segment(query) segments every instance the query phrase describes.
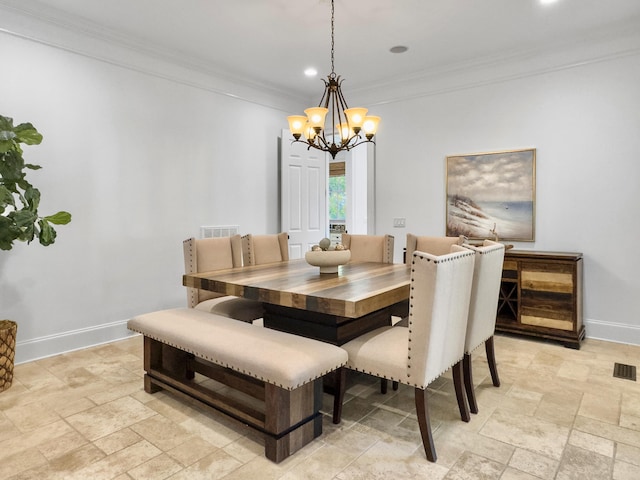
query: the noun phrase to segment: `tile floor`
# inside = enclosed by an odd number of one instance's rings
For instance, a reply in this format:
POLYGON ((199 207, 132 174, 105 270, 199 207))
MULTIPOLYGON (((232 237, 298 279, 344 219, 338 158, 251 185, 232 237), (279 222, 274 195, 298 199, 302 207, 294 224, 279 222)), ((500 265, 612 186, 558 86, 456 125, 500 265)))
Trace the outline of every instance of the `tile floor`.
MULTIPOLYGON (((431 419, 439 462, 428 463, 422 447, 415 414, 412 389, 404 387, 381 396, 377 380, 360 374, 350 377, 342 424, 336 427, 325 414, 323 436, 277 466, 264 458, 261 436, 215 412, 200 409, 164 393, 146 394, 142 388, 142 340, 138 337, 16 366, 13 387, 0 394, 0 479, 174 479, 338 479, 493 479, 512 480, 557 479, 640 480, 640 383, 612 377, 614 362, 640 366, 640 347, 586 340, 579 352, 556 344, 499 336, 495 340, 502 387, 492 387, 483 351, 474 354, 474 368, 480 411, 467 425, 460 421, 450 376, 437 380, 429 391, 431 419)), ((325 413, 330 413, 331 398, 325 394, 325 413)))

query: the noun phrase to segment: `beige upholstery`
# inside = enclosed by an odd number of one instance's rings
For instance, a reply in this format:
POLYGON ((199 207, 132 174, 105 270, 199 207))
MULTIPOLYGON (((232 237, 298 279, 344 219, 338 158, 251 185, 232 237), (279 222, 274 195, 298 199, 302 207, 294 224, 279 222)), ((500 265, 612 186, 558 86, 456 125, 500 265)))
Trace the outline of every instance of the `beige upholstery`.
POLYGON ((409 317, 409 328, 397 327, 383 327, 358 337, 342 346, 349 354, 348 367, 363 372, 420 388, 424 388, 463 357, 474 260, 472 252, 464 251, 438 256, 415 251, 411 278, 412 296, 409 317), (410 339, 412 346, 410 356, 406 355, 410 339))
POLYGON ((475 252, 475 264, 473 284, 470 303, 468 324, 465 345, 465 353, 470 353, 482 344, 494 334, 499 294, 505 249, 504 245, 489 240, 485 240, 482 247, 476 247, 469 245, 464 246, 475 252))
POLYGON ((193 354, 198 357, 288 390, 293 390, 344 365, 347 360, 347 353, 339 347, 323 342, 266 328, 259 328, 221 316, 208 314, 194 309, 183 308, 153 312, 137 316, 128 321, 128 328, 153 339, 193 354))
POLYGON ((449 253, 451 245, 462 245, 465 241, 465 236, 454 237, 418 236, 408 233, 406 243, 406 259, 411 260, 413 253, 416 250, 438 256, 449 253))
MULTIPOLYGON (((465 241, 465 236, 452 237, 418 236, 408 233, 406 243, 405 261, 411 259, 414 251, 416 250, 438 256, 449 253, 452 245, 462 245, 465 241)), ((392 316, 401 318, 395 325, 408 327, 408 306, 405 302, 394 306, 392 312, 392 316)), ((382 393, 386 393, 386 383, 383 379, 381 387, 382 393)), ((397 389, 397 384, 394 384, 394 389, 397 389)))
POLYGON ((285 232, 277 234, 265 235, 257 235, 247 234, 242 237, 242 249, 243 261, 245 266, 279 262, 289 260, 288 234, 285 232))
MULTIPOLYGON (((452 245, 461 245, 466 241, 465 236, 453 237, 418 236, 408 233, 406 243, 405 261, 412 258, 413 252, 417 250, 423 252, 438 256, 449 253, 452 245)), ((401 318, 395 325, 408 327, 408 306, 405 302, 394 306, 392 312, 392 316, 401 318)), ((386 383, 383 379, 381 387, 382 393, 386 393, 386 383)), ((394 389, 397 389, 397 384, 394 384, 394 389)))
POLYGON ((390 235, 382 235, 378 236, 372 235, 354 235, 342 233, 342 244, 351 251, 351 262, 358 261, 388 263, 393 263, 394 245, 394 237, 390 235))
POLYGON ((465 245, 467 249, 474 251, 475 257, 475 264, 465 344, 464 374, 465 386, 471 412, 477 413, 478 409, 473 386, 471 352, 484 343, 493 383, 496 387, 500 386, 493 345, 493 338, 495 327, 505 248, 504 245, 486 239, 481 247, 465 245))
MULTIPOLYGON (((200 239, 190 238, 183 242, 183 247, 185 267, 185 273, 194 273, 219 270, 242 266, 242 254, 241 239, 239 235, 228 237, 200 239)), ((208 312, 223 315, 238 320, 250 322, 262 317, 264 310, 261 303, 251 300, 187 287, 187 303, 188 307, 208 312)))
POLYGON ((427 456, 430 460, 435 461, 435 456, 428 419, 425 390, 430 383, 454 365, 454 376, 458 403, 463 419, 468 420, 469 416, 461 380, 461 361, 463 357, 470 295, 474 268, 474 253, 454 244, 451 248, 453 253, 437 256, 417 251, 413 254, 412 263, 409 327, 383 327, 369 332, 341 346, 349 353, 348 368, 395 381, 415 387, 419 423, 427 456))

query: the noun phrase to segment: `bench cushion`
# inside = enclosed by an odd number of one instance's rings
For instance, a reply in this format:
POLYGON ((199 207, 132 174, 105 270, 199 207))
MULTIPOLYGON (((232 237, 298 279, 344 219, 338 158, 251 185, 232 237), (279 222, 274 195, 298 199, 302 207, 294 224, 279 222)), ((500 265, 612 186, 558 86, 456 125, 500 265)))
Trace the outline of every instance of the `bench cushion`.
POLYGON ((161 342, 191 353, 195 356, 289 390, 293 390, 346 364, 348 355, 342 348, 326 343, 242 322, 218 315, 187 308, 181 308, 153 312, 134 317, 128 323, 128 328, 161 342))

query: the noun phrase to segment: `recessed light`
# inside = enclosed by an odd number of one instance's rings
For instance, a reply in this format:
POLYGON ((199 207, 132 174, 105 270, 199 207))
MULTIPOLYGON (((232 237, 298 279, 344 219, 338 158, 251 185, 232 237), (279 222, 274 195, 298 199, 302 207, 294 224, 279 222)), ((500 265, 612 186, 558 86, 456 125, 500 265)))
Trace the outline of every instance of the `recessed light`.
POLYGON ((313 77, 317 75, 317 69, 313 68, 314 67, 310 67, 304 70, 304 72, 305 76, 309 77, 313 77))
POLYGON ((557 2, 557 0, 540 0, 540 3, 543 4, 552 4, 557 2))
POLYGON ((391 47, 390 50, 391 53, 403 53, 407 51, 408 49, 408 47, 399 45, 397 46, 391 47))

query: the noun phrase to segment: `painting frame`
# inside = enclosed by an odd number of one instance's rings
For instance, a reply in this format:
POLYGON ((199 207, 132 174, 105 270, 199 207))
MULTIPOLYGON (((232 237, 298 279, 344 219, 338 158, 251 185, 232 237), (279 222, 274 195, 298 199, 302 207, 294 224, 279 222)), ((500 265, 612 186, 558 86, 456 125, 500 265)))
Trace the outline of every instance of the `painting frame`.
POLYGON ((536 206, 536 148, 522 148, 517 149, 468 154, 450 155, 446 156, 446 197, 445 226, 447 236, 463 235, 472 240, 495 239, 512 241, 535 242, 536 206))

